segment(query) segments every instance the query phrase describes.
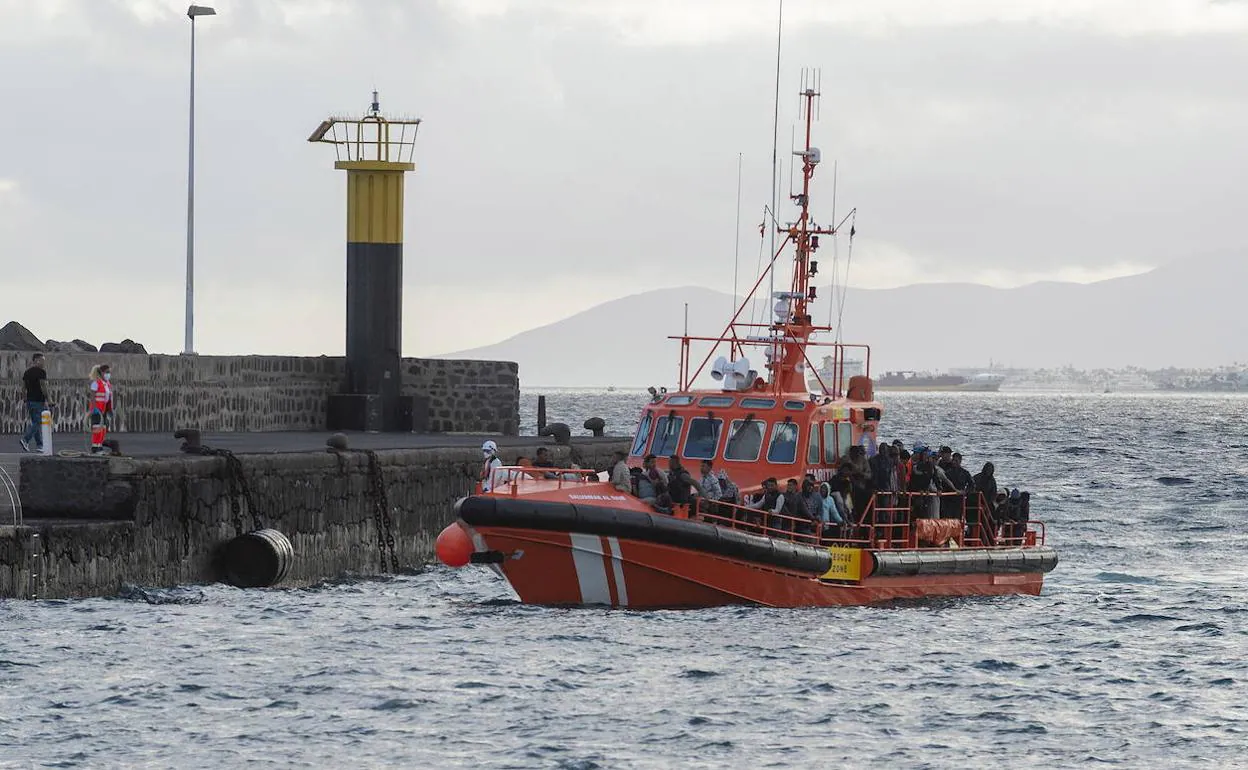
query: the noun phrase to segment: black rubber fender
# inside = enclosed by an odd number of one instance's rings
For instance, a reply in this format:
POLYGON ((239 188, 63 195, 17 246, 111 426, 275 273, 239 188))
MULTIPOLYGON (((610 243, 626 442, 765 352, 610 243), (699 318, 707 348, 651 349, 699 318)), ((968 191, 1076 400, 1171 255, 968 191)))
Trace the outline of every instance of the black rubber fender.
POLYGON ((702 522, 642 511, 559 502, 485 496, 471 496, 457 503, 458 515, 469 525, 572 532, 601 535, 673 546, 788 569, 822 575, 831 567, 831 557, 826 549, 767 537, 702 522))
POLYGON ((948 574, 993 574, 1046 573, 1052 571, 1058 563, 1058 553, 1048 545, 1026 548, 976 549, 953 549, 934 551, 877 551, 872 554, 874 566, 871 574, 883 576, 906 576, 948 574))

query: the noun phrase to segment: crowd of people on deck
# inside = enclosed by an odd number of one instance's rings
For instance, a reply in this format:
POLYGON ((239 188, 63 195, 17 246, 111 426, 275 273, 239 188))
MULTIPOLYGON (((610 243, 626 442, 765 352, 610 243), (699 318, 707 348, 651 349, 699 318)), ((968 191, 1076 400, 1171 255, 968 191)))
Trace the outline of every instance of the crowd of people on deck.
MULTIPOLYGON (((963 519, 969 533, 990 544, 999 538, 1022 539, 1029 519, 1029 492, 999 488, 993 463, 987 461, 975 475, 963 465, 963 456, 947 445, 935 450, 919 442, 909 451, 901 440, 881 444, 870 456, 865 445, 852 445, 825 481, 812 474, 787 479, 782 490, 777 478, 766 478, 759 493, 745 496, 722 468, 717 469, 711 459, 701 460, 696 474, 676 455, 669 456, 667 469, 659 468, 655 454, 644 455, 641 468, 628 466, 626 452, 615 452, 609 472, 609 483, 620 493, 633 495, 660 512, 672 513, 674 507, 704 501, 699 510, 797 534, 812 534, 820 524, 826 537, 860 538, 871 525, 887 531, 890 526, 907 524, 917 519, 963 519)), ((548 450, 539 447, 534 458, 519 457, 515 465, 525 469, 491 474, 491 467, 501 467, 493 441, 483 446, 487 458, 486 475, 494 475, 496 483, 512 480, 511 476, 575 480, 595 476, 575 466, 555 472, 548 450)))
POLYGON ((1029 517, 1029 493, 999 488, 991 461, 974 474, 963 465, 963 456, 947 445, 934 450, 919 442, 909 452, 901 440, 882 445, 869 457, 865 446, 853 445, 828 479, 821 481, 813 474, 787 479, 782 490, 777 478, 767 478, 758 494, 744 496, 722 468, 716 469, 712 460, 702 460, 696 477, 678 456, 669 457, 667 470, 658 467, 656 455, 645 455, 641 468, 629 468, 623 451, 615 454, 609 480, 617 490, 634 495, 660 512, 671 512, 673 506, 691 503, 696 499, 735 506, 731 515, 743 514, 755 523, 768 522, 768 528, 810 534, 818 524, 834 536, 853 537, 866 527, 905 524, 915 519, 964 519, 968 529, 990 542, 1000 533, 1009 538, 1021 538, 1029 517), (979 528, 981 515, 987 526, 979 528))

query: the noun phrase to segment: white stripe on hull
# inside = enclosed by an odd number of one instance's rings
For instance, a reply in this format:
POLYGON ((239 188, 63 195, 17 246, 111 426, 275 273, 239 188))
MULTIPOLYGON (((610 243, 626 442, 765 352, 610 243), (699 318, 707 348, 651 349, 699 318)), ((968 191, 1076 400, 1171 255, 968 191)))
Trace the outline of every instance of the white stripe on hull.
POLYGON ((612 604, 603 557, 602 540, 601 536, 574 533, 570 533, 573 558, 583 604, 598 604, 610 606, 612 604))
POLYGON ((628 595, 624 577, 620 545, 617 537, 607 537, 612 559, 612 565, 613 573, 618 599, 618 605, 622 607, 628 607, 628 595))

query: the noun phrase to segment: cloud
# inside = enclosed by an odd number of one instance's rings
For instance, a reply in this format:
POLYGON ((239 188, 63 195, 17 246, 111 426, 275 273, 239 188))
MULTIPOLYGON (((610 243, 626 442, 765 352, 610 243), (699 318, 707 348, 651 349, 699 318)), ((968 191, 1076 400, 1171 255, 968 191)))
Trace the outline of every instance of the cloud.
MULTIPOLYGON (((238 313, 200 311, 205 344, 249 350, 258 334, 294 350, 341 349, 346 183, 328 148, 303 141, 322 117, 364 109, 375 86, 384 110, 423 117, 406 203, 407 352, 466 348, 505 337, 586 300, 693 282, 723 290, 732 288, 738 152, 744 157, 740 246, 743 285, 751 278, 770 175, 775 6, 743 0, 601 0, 445 0, 441 3, 216 0, 217 16, 197 21, 196 288, 204 302, 245 304, 238 313), (492 324, 446 324, 483 300, 492 324), (419 342, 433 327, 446 337, 442 344, 419 342)), ((788 0, 781 86, 780 151, 786 169, 800 66, 822 66, 824 94, 814 139, 825 155, 815 187, 817 216, 829 221, 835 163, 838 215, 859 208, 851 284, 883 287, 915 281, 982 281, 1002 286, 1051 279, 1087 280, 1151 267, 1199 251, 1236 248, 1248 170, 1241 139, 1248 127, 1239 78, 1248 58, 1239 40, 1248 25, 1248 5, 1188 1, 844 2, 788 0)), ((65 326, 93 326, 86 275, 103 259, 111 268, 99 278, 133 330, 117 332, 165 350, 180 349, 185 250, 188 24, 184 5, 156 2, 0 2, 0 69, 40 75, 0 80, 0 100, 22 108, 0 128, 0 142, 25 151, 6 157, 5 179, 16 179, 26 213, 0 230, 5 267, 36 260, 55 276, 65 326)))
MULTIPOLYGON (((1219 3, 1206 0, 1099 0, 1093 4, 1079 0, 1033 0, 1003 3, 996 0, 877 0, 866 4, 856 0, 789 0, 783 4, 785 28, 793 35, 804 29, 848 29, 862 35, 885 36, 903 30, 996 25, 1025 25, 1041 29, 1117 36, 1227 34, 1248 29, 1248 7, 1238 3, 1219 3)), ((622 42, 652 45, 697 45, 775 33, 778 3, 755 0, 600 0, 588 4, 580 0, 454 0, 446 4, 465 18, 476 20, 512 16, 523 10, 573 19, 578 23, 613 28, 622 42)))

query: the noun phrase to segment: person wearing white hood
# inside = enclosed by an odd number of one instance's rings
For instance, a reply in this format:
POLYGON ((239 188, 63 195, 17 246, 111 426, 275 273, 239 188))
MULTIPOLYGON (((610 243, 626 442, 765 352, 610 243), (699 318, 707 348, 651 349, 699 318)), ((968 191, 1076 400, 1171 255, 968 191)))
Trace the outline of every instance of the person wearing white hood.
MULTIPOLYGON (((497 455, 498 449, 496 442, 492 440, 488 440, 483 443, 482 448, 484 459, 484 464, 481 476, 481 484, 483 492, 489 492, 491 489, 496 470, 502 467, 503 463, 497 455)), ((502 481, 505 479, 499 478, 498 481, 502 481)))

